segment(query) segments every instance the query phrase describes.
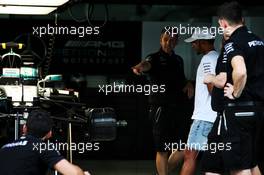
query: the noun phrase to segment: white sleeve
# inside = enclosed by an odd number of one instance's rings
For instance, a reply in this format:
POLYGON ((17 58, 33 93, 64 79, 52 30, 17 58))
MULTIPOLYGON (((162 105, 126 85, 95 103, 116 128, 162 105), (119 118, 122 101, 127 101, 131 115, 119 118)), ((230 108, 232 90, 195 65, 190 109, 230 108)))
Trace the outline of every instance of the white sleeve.
POLYGON ((204 75, 205 74, 211 74, 215 75, 215 70, 216 66, 217 58, 212 58, 211 56, 211 58, 208 56, 204 56, 201 61, 203 68, 204 75))

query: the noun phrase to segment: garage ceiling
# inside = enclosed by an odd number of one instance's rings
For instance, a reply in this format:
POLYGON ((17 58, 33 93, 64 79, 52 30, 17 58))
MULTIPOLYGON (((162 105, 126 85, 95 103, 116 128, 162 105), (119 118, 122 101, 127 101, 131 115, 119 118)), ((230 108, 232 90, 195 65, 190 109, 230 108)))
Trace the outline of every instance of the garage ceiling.
MULTIPOLYGON (((217 5, 211 2, 220 4, 224 1, 209 1, 212 3, 208 3, 204 0, 194 1, 186 0, 181 2, 169 0, 140 0, 142 1, 136 0, 98 0, 94 1, 77 0, 73 0, 58 9, 59 19, 71 20, 72 19, 85 19, 88 14, 88 9, 93 7, 93 11, 92 15, 91 20, 104 20, 106 17, 106 12, 108 12, 108 20, 113 21, 171 21, 194 22, 197 20, 201 22, 211 22, 211 17, 216 15, 217 5)), ((245 10, 245 16, 264 16, 264 6, 258 5, 256 0, 250 0, 251 4, 249 5, 244 4, 245 10)), ((54 13, 47 16, 34 16, 4 15, 0 15, 0 18, 34 18, 41 19, 54 18, 54 13)))

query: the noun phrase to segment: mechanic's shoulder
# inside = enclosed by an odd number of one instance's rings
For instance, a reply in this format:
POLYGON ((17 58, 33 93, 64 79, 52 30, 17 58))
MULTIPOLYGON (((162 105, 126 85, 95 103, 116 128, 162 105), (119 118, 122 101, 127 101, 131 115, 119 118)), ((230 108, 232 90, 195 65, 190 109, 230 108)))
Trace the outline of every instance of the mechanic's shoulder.
POLYGON ((173 55, 179 59, 183 60, 182 56, 178 55, 179 54, 175 54, 173 55))
POLYGON ((173 58, 176 58, 174 60, 178 62, 179 62, 183 63, 183 59, 180 55, 173 53, 173 58))
POLYGON ((145 60, 152 60, 152 59, 160 57, 160 52, 158 51, 147 55, 145 58, 145 60))

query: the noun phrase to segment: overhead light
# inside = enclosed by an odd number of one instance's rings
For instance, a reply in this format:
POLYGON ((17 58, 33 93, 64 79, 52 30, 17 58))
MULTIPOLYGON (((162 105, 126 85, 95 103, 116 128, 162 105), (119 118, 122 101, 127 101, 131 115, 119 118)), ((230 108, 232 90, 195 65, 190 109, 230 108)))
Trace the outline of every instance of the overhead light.
POLYGON ((59 6, 64 4, 65 3, 69 1, 70 0, 0 0, 0 5, 10 5, 27 6, 59 6))
POLYGON ((0 14, 11 14, 34 15, 44 15, 48 14, 53 11, 57 9, 57 7, 44 7, 22 6, 0 6, 0 14))

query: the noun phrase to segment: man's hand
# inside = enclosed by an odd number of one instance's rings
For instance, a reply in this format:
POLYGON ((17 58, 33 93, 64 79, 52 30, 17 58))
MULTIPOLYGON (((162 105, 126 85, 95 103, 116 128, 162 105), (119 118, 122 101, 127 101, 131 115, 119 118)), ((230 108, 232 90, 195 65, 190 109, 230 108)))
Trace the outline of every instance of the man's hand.
POLYGON ((205 75, 204 79, 204 83, 207 84, 213 83, 213 79, 215 78, 215 75, 211 74, 206 74, 208 75, 205 75))
POLYGON ((84 171, 84 175, 91 175, 88 171, 84 171))
POLYGON ((91 175, 87 172, 89 171, 85 171, 88 173, 84 174, 86 173, 78 166, 71 164, 68 160, 64 159, 60 160, 59 162, 54 165, 54 169, 58 171, 60 173, 64 175, 91 175))
POLYGON ((228 99, 234 100, 235 99, 233 95, 234 89, 232 84, 228 83, 227 83, 224 89, 224 96, 230 98, 228 99))
POLYGON ((187 93, 188 98, 191 99, 194 95, 194 88, 192 83, 188 81, 183 89, 183 92, 186 93, 187 93))
POLYGON ((137 65, 131 68, 136 75, 141 75, 142 71, 142 68, 139 66, 137 65))
POLYGON ((141 75, 143 71, 144 72, 149 71, 151 68, 151 64, 147 61, 143 61, 141 62, 135 66, 134 66, 131 68, 136 75, 141 75))

